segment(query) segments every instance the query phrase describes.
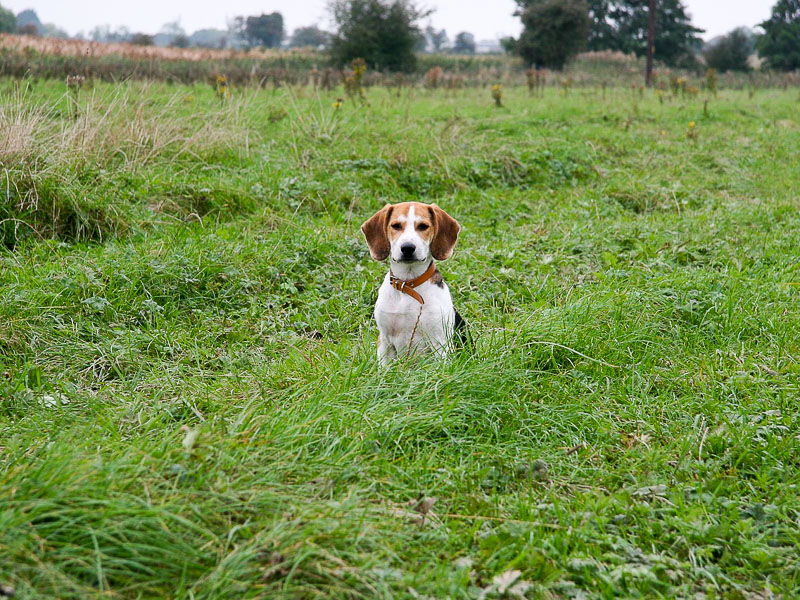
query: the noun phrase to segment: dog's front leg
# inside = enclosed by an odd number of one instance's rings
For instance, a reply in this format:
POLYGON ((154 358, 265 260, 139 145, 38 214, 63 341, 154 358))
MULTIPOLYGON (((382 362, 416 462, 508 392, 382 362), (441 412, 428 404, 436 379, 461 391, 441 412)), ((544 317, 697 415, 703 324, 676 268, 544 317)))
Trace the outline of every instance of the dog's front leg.
POLYGON ((379 334, 377 353, 378 360, 383 367, 387 365, 397 356, 396 350, 392 344, 387 340, 386 336, 379 334))

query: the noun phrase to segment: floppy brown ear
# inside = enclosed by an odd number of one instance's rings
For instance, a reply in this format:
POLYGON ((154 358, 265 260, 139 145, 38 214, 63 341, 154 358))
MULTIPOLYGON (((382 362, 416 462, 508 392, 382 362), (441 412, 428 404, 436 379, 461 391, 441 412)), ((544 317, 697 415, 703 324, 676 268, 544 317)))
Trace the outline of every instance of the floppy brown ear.
POLYGON ((390 243, 387 234, 388 223, 392 210, 392 205, 388 204, 365 222, 361 227, 361 229, 366 239, 372 258, 379 261, 385 260, 388 256, 390 252, 390 243))
POLYGON ((435 204, 431 204, 430 207, 434 223, 434 230, 435 234, 430 247, 433 257, 438 260, 444 260, 450 257, 457 240, 460 229, 459 223, 442 209, 435 204))

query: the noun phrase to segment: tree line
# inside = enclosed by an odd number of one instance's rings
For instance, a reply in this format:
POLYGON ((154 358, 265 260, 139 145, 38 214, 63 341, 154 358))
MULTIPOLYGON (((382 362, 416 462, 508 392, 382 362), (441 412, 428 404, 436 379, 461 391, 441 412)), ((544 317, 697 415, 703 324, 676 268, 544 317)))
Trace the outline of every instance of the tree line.
MULTIPOLYGON (((103 42, 179 47, 230 48, 244 49, 256 47, 271 48, 285 47, 327 50, 333 35, 316 25, 298 27, 289 35, 285 29, 282 13, 276 12, 267 14, 234 17, 228 24, 226 29, 202 29, 190 34, 185 31, 178 21, 165 23, 157 34, 134 32, 123 26, 113 28, 108 25, 95 26, 87 34, 79 33, 75 38, 103 42)), ((451 43, 445 29, 437 30, 430 25, 425 30, 413 29, 413 51, 420 52, 430 51, 463 54, 475 53, 477 44, 473 35, 468 32, 459 32, 451 43)), ((70 38, 68 33, 52 24, 42 24, 34 10, 28 9, 16 14, 0 6, 0 33, 12 33, 47 37, 70 38)), ((363 13, 367 21, 376 14, 382 27, 386 21, 391 26, 392 18, 387 19, 382 10, 375 11, 374 3, 365 3, 363 13)), ((380 6, 388 12, 394 11, 391 6, 380 6)), ((335 12, 337 3, 332 1, 331 8, 335 12)))
MULTIPOLYGON (((477 47, 474 36, 468 32, 459 32, 451 45, 445 29, 422 28, 419 23, 432 12, 421 9, 411 0, 331 0, 329 6, 335 29, 331 34, 315 25, 297 28, 288 39, 288 46, 325 49, 334 63, 340 66, 360 57, 373 69, 403 71, 414 70, 418 51, 448 51, 465 54, 474 53, 477 47)), ((648 48, 648 26, 650 0, 516 0, 517 8, 514 14, 521 19, 523 30, 518 38, 506 38, 500 41, 505 51, 519 55, 528 66, 560 69, 579 52, 608 50, 644 56, 648 48)), ((772 9, 770 18, 759 24, 759 33, 742 26, 704 46, 699 36, 703 31, 693 25, 682 0, 655 0, 654 58, 667 66, 690 68, 699 67, 698 56, 702 55, 707 65, 720 70, 749 70, 751 56, 755 50, 768 68, 784 70, 800 69, 800 0, 778 0, 772 9)), ((270 48, 281 47, 287 39, 282 14, 274 13, 235 17, 226 30, 206 29, 187 35, 178 22, 166 24, 158 34, 133 33, 124 28, 95 27, 89 34, 90 39, 158 45, 247 48, 257 46, 270 48)), ((0 6, 0 31, 63 37, 68 35, 54 25, 42 24, 33 10, 26 10, 17 15, 0 6)))
MULTIPOLYGON (((523 30, 519 38, 506 38, 500 41, 506 51, 520 56, 529 67, 560 69, 580 51, 615 51, 642 56, 647 55, 650 0, 516 0, 517 8, 514 14, 522 20, 523 30)), ((705 45, 699 36, 703 31, 692 24, 685 5, 681 0, 655 0, 653 58, 667 66, 692 69, 700 66, 699 55, 703 57, 707 65, 722 71, 751 69, 750 58, 755 49, 768 68, 783 70, 800 69, 800 0, 779 0, 772 9, 770 18, 757 26, 763 31, 757 34, 746 28, 739 28, 705 45)), ((335 63, 343 64, 357 57, 364 58, 371 67, 393 70, 408 70, 414 66, 414 51, 422 34, 417 24, 428 13, 419 9, 411 0, 334 0, 333 5, 337 32, 332 34, 330 51, 335 63)), ((441 48, 447 33, 429 27, 424 32, 434 49, 441 48)))
MULTIPOLYGON (((133 32, 123 26, 113 28, 107 25, 94 27, 86 33, 81 32, 74 36, 78 39, 89 39, 94 41, 182 47, 229 48, 246 48, 259 46, 268 48, 281 47, 287 40, 290 47, 310 47, 319 48, 327 45, 331 34, 314 25, 296 28, 291 36, 287 36, 282 15, 277 12, 267 14, 234 17, 225 29, 202 29, 190 34, 185 31, 178 21, 165 23, 156 34, 133 32)), ((28 9, 16 14, 0 5, 0 33, 8 33, 69 39, 68 33, 52 24, 42 23, 35 11, 28 9)))
MULTIPOLYGON (((648 46, 649 0, 517 0, 516 14, 522 19, 523 31, 519 38, 504 40, 504 47, 520 55, 531 66, 559 69, 578 52, 608 50, 645 56, 648 46)), ((779 0, 773 7, 771 17, 758 25, 764 32, 756 34, 745 27, 738 28, 704 46, 698 35, 704 32, 693 25, 681 0, 656 0, 655 8, 654 58, 669 66, 692 68, 698 66, 698 53, 702 54, 707 65, 721 71, 750 69, 749 58, 756 49, 768 68, 789 70, 800 69, 800 0, 779 0)))

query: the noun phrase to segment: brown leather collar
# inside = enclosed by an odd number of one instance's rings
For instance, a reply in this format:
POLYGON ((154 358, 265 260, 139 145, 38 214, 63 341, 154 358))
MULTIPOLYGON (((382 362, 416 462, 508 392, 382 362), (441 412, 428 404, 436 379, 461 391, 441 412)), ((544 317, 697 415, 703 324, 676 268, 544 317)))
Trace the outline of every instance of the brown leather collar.
POLYGON ((398 278, 390 271, 390 283, 395 289, 412 297, 421 304, 424 304, 424 301, 420 294, 413 289, 429 280, 435 274, 436 270, 435 263, 432 261, 429 267, 423 274, 416 278, 411 280, 403 280, 398 278))

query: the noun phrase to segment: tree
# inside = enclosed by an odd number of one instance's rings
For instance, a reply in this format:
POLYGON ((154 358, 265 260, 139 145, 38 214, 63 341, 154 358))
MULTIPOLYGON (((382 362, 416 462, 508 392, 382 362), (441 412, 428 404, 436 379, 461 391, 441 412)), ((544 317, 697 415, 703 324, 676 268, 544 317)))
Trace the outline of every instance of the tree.
POLYGON ((91 29, 88 34, 89 39, 96 42, 102 42, 106 41, 109 34, 111 30, 109 25, 98 25, 91 29))
POLYGON ((752 34, 748 28, 737 28, 720 38, 711 42, 704 48, 703 53, 707 65, 720 72, 731 71, 746 71, 750 70, 748 59, 754 50, 754 43, 752 34))
MULTIPOLYGON (((694 49, 701 43, 698 35, 702 30, 693 26, 684 6, 680 0, 658 0, 656 10, 654 58, 672 66, 688 66, 695 62, 694 49)), ((626 0, 617 4, 612 4, 610 15, 615 27, 618 39, 618 48, 611 48, 642 56, 646 55, 647 51, 648 0, 626 0)))
POLYGON ((510 54, 516 54, 516 48, 517 40, 511 36, 500 38, 499 42, 501 47, 505 53, 510 54))
POLYGON ((0 4, 0 33, 12 33, 16 31, 17 27, 16 17, 13 12, 4 8, 0 4))
POLYGON ((151 46, 154 44, 153 37, 154 36, 139 32, 132 34, 129 40, 129 43, 140 46, 151 46))
POLYGON ((247 42, 245 36, 245 18, 242 16, 237 16, 227 22, 227 27, 231 46, 238 49, 246 46, 247 42))
POLYGON ((612 50, 619 50, 619 45, 616 28, 611 16, 611 4, 610 0, 587 0, 591 22, 591 26, 587 43, 587 50, 591 51, 612 50))
POLYGON ((187 35, 179 20, 168 22, 164 24, 158 34, 152 37, 154 45, 162 47, 168 46, 171 47, 188 47, 189 43, 187 35))
POLYGON ((767 66, 771 68, 783 70, 794 70, 800 68, 800 0, 779 0, 773 8, 771 17, 759 26, 765 31, 758 39, 756 45, 760 56, 764 58, 767 66))
MULTIPOLYGON (((587 0, 591 24, 586 49, 591 51, 612 50, 646 57, 648 45, 647 39, 649 10, 649 0, 587 0)), ((698 34, 704 31, 693 26, 682 0, 657 0, 656 7, 654 58, 672 66, 689 66, 695 62, 694 53, 701 43, 698 34)), ((541 0, 517 0, 520 14, 529 6, 541 0)))
POLYGON ((16 17, 16 24, 17 30, 21 33, 32 35, 41 35, 43 26, 36 12, 31 9, 27 9, 20 12, 16 17))
POLYGON ((338 28, 332 39, 330 51, 333 62, 340 66, 348 63, 357 58, 363 58, 370 68, 394 71, 413 71, 416 65, 416 58, 414 50, 422 33, 417 23, 429 13, 419 9, 409 0, 333 0, 330 5, 333 20, 338 28))
POLYGON ((179 48, 185 48, 189 47, 190 43, 189 37, 185 34, 179 34, 173 37, 169 44, 170 47, 179 48))
POLYGON ((468 32, 462 32, 456 35, 453 51, 458 54, 474 54, 476 50, 476 45, 474 35, 468 32))
POLYGON ((444 46, 446 46, 449 40, 445 28, 438 31, 431 25, 428 25, 425 30, 426 37, 431 48, 435 52, 440 52, 444 46))
POLYGON ((248 42, 252 45, 260 45, 270 48, 279 47, 285 35, 282 15, 277 12, 247 17, 245 22, 244 35, 248 42))
POLYGON ((70 38, 69 34, 65 30, 60 28, 56 25, 52 23, 45 23, 42 27, 42 36, 48 38, 68 39, 70 38))
POLYGON ((314 25, 295 29, 290 42, 290 46, 295 47, 324 47, 328 45, 330 37, 329 33, 314 25))
POLYGON ((558 69, 562 69, 566 62, 585 47, 590 27, 589 11, 585 0, 534 0, 521 14, 523 30, 519 39, 514 45, 516 51, 528 65, 558 69))

